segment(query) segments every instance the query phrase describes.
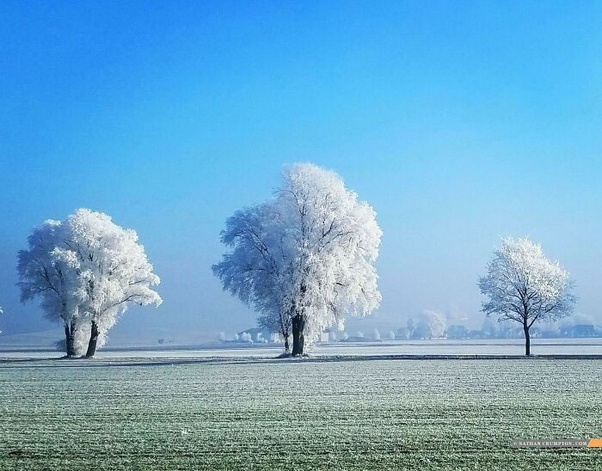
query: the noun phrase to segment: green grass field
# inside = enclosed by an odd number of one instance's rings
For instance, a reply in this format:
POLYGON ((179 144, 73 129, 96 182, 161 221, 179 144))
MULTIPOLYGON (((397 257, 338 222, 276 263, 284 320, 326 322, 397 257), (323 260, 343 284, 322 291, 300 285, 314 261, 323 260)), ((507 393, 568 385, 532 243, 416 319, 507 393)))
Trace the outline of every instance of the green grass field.
POLYGON ((144 364, 134 361, 41 361, 0 363, 0 470, 99 470, 272 469, 477 470, 602 470, 602 449, 515 449, 510 446, 514 439, 589 438, 602 437, 602 362, 595 360, 523 360, 396 360, 312 361, 302 360, 260 361, 204 361, 175 364, 144 364))

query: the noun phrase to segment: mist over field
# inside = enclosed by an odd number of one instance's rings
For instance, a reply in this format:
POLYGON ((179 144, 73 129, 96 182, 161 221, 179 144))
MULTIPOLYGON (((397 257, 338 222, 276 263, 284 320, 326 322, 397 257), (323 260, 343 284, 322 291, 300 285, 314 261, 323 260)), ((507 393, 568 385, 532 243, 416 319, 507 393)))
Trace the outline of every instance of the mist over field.
POLYGON ((345 330, 349 336, 395 333, 426 311, 439 313, 447 322, 481 330, 484 320, 477 282, 502 236, 527 237, 541 244, 549 258, 560 261, 575 282, 576 312, 593 325, 602 324, 599 282, 602 263, 599 181, 602 177, 600 91, 600 5, 588 1, 571 4, 440 2, 347 2, 332 4, 224 2, 206 4, 182 0, 175 5, 107 2, 76 4, 53 2, 41 6, 6 2, 0 8, 5 22, 0 26, 5 72, 0 78, 1 126, 0 216, 0 342, 14 334, 60 328, 60 324, 46 322, 38 302, 19 303, 17 252, 26 248, 29 233, 49 218, 62 220, 81 207, 108 213, 119 226, 135 229, 161 283, 157 289, 164 302, 159 308, 130 308, 108 337, 131 338, 133 344, 147 338, 206 339, 231 336, 256 326, 257 314, 226 292, 210 269, 227 249, 218 240, 227 218, 236 211, 270 199, 287 165, 307 161, 339 174, 348 188, 373 207, 383 235, 376 266, 382 303, 367 319, 347 319, 345 330))

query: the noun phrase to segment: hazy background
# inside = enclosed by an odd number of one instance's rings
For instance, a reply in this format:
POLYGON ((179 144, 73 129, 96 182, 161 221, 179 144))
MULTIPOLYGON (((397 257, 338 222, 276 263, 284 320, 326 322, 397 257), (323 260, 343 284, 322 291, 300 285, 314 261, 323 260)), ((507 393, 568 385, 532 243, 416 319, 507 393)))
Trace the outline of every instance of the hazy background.
POLYGON ((209 268, 224 252, 218 237, 226 218, 239 208, 268 199, 286 163, 310 161, 339 173, 353 190, 375 207, 384 233, 379 268, 383 304, 371 319, 352 323, 353 328, 397 327, 424 309, 438 310, 477 327, 483 322, 476 282, 502 235, 530 236, 573 274, 580 300, 576 310, 600 320, 602 257, 602 2, 506 1, 296 1, 156 1, 4 1, 0 2, 0 302, 0 329, 6 334, 49 328, 36 304, 20 305, 16 280, 16 255, 33 227, 49 218, 62 219, 81 206, 106 212, 120 225, 136 229, 162 282, 159 289, 165 303, 159 308, 131 309, 114 330, 115 335, 171 335, 183 331, 216 336, 218 331, 233 332, 255 325, 254 314, 223 291, 209 268))

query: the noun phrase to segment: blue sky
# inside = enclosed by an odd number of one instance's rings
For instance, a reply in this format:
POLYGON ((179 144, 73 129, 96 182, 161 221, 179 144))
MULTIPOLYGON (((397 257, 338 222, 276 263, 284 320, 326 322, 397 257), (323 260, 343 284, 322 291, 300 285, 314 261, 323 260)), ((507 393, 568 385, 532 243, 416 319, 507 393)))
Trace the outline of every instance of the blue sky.
POLYGON ((136 229, 161 279, 162 308, 132 311, 117 329, 135 329, 150 325, 214 331, 234 331, 254 324, 253 315, 222 291, 209 270, 223 251, 217 236, 231 212, 269 197, 284 164, 307 160, 338 172, 352 189, 376 208, 384 235, 379 266, 383 303, 375 318, 394 325, 426 308, 457 312, 480 324, 478 280, 501 235, 530 236, 573 274, 580 302, 576 310, 599 318, 602 247, 601 197, 602 163, 602 10, 601 2, 309 1, 300 2, 4 1, 0 3, 0 163, 0 303, 5 309, 0 328, 9 333, 33 325, 41 313, 35 305, 19 305, 15 271, 17 249, 24 248, 31 228, 49 218, 61 219, 81 206, 109 213, 119 225, 136 229))

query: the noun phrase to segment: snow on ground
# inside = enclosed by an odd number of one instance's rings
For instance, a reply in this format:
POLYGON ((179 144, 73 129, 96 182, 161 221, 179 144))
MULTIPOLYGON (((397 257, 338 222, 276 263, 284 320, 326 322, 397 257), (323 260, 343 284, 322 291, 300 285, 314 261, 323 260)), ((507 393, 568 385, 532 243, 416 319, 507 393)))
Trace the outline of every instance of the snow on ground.
MULTIPOLYGON (((521 339, 490 340, 443 340, 367 342, 357 343, 327 343, 317 345, 310 353, 310 357, 355 356, 427 355, 523 355, 525 346, 521 339)), ((274 358, 282 353, 282 346, 248 345, 229 344, 225 343, 217 346, 165 348, 141 347, 126 349, 104 349, 97 352, 96 359, 137 358, 274 358)), ((534 355, 602 355, 602 337, 591 339, 532 339, 532 351, 534 355)), ((61 357, 61 352, 45 349, 19 348, 14 344, 8 349, 0 343, 0 359, 49 358, 61 357)))

